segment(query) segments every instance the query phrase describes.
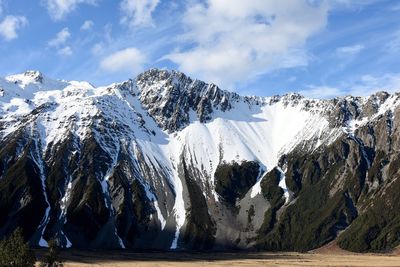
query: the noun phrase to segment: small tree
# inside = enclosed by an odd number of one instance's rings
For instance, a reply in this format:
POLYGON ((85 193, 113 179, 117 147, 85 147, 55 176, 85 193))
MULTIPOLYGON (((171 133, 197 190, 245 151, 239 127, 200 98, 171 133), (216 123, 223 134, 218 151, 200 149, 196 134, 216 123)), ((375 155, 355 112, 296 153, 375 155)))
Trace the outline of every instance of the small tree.
POLYGON ((40 267, 63 267, 63 263, 58 259, 59 255, 59 248, 58 243, 57 241, 53 239, 48 242, 48 251, 46 255, 45 254, 44 262, 43 260, 40 264, 40 267))
POLYGON ((17 228, 12 234, 9 238, 4 240, 0 241, 0 267, 31 267, 35 266, 35 261, 36 261, 34 253, 30 248, 28 244, 24 240, 21 229, 17 228))

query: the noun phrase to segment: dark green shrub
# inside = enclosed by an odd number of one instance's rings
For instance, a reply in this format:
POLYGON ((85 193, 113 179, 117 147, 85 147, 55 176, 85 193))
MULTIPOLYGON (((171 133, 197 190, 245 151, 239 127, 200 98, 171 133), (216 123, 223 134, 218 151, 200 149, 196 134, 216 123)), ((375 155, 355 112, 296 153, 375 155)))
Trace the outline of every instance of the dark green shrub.
POLYGON ((24 238, 20 229, 18 229, 13 232, 9 238, 4 240, 0 241, 0 267, 31 267, 35 266, 35 261, 36 261, 34 253, 30 248, 28 244, 24 242, 24 238))
POLYGON ((64 266, 62 262, 59 259, 59 251, 58 242, 55 240, 51 240, 48 244, 48 251, 46 255, 45 256, 44 260, 40 263, 40 267, 62 267, 64 266))

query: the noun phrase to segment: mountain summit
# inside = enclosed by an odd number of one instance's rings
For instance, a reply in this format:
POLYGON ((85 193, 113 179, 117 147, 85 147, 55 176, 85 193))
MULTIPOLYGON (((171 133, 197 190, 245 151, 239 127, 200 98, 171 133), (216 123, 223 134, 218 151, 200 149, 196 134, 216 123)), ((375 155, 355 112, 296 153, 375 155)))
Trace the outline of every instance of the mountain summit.
POLYGON ((47 246, 47 241, 56 237, 64 247, 87 248, 196 249, 250 249, 307 251, 321 246, 335 239, 342 248, 354 251, 373 251, 390 249, 400 244, 400 175, 399 170, 400 152, 400 94, 377 93, 368 97, 348 97, 325 100, 308 99, 297 94, 268 97, 249 97, 222 90, 218 86, 193 79, 180 72, 152 69, 139 75, 136 79, 97 88, 86 82, 53 80, 34 70, 0 79, 0 237, 8 235, 17 227, 22 227, 25 238, 34 246, 47 246))

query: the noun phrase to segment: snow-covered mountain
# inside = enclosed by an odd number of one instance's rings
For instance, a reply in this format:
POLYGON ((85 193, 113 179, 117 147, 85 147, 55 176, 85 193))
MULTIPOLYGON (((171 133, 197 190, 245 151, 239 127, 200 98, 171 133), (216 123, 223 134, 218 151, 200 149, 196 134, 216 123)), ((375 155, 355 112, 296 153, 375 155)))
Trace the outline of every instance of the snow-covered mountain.
POLYGON ((394 213, 399 210, 399 150, 400 146, 398 120, 400 95, 381 92, 369 97, 350 97, 321 100, 308 99, 296 94, 268 97, 248 97, 222 90, 215 85, 192 79, 181 72, 152 69, 141 74, 134 80, 97 88, 86 82, 53 80, 34 70, 0 79, 0 236, 5 236, 20 226, 32 245, 46 246, 49 239, 57 238, 64 247, 188 249, 212 249, 257 248, 273 250, 308 250, 322 245, 340 236, 337 241, 343 248, 359 251, 387 249, 400 243, 400 216, 394 213))

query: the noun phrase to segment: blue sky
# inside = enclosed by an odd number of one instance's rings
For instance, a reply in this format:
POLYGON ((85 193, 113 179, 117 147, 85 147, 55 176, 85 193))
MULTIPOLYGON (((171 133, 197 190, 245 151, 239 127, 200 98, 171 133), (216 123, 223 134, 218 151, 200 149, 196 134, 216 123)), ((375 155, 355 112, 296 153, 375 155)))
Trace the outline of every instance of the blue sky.
POLYGON ((299 92, 307 96, 321 98, 351 94, 356 95, 367 95, 377 90, 400 91, 400 1, 380 0, 184 0, 177 1, 163 0, 0 0, 0 77, 32 69, 41 71, 50 77, 71 80, 86 80, 98 86, 125 80, 133 77, 144 70, 154 67, 180 70, 195 78, 218 84, 223 88, 246 94, 266 96, 291 92, 299 92))

